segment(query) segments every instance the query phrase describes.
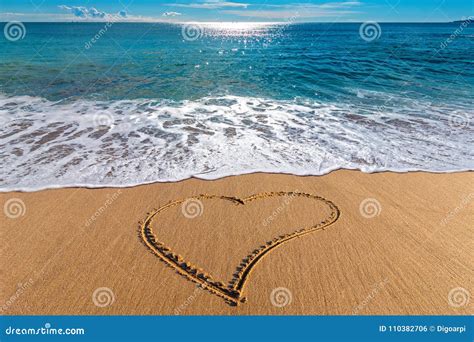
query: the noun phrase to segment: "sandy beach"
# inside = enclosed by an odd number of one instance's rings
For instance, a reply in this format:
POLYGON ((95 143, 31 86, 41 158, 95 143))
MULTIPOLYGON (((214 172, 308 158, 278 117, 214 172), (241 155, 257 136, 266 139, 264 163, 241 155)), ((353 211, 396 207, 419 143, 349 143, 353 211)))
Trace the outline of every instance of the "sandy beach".
POLYGON ((419 172, 366 174, 356 171, 341 170, 322 176, 301 177, 281 174, 254 174, 229 177, 211 181, 192 179, 174 183, 158 183, 128 188, 85 189, 81 188, 57 189, 27 193, 13 192, 0 194, 3 212, 0 216, 1 252, 0 302, 2 314, 155 315, 221 315, 273 314, 322 315, 464 315, 473 313, 474 272, 473 268, 474 172, 436 174, 419 172))

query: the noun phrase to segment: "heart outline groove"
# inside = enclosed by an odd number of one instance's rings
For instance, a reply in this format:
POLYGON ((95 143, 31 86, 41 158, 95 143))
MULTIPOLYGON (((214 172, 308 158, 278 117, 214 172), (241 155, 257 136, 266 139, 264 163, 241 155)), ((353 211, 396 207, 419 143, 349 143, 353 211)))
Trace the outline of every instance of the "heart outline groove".
POLYGON ((201 287, 222 298, 228 303, 234 306, 247 301, 243 294, 246 283, 251 273, 257 264, 274 249, 294 239, 326 228, 336 222, 340 216, 340 209, 331 201, 319 196, 300 192, 264 192, 241 198, 227 196, 202 194, 184 199, 172 201, 148 213, 144 221, 139 223, 139 236, 143 242, 154 255, 171 267, 181 275, 201 286, 201 287), (237 267, 237 271, 232 279, 227 286, 223 282, 214 280, 211 276, 182 258, 181 256, 176 254, 162 242, 158 240, 151 226, 151 223, 155 216, 169 208, 182 204, 186 201, 192 199, 196 200, 207 199, 217 199, 230 201, 236 205, 245 205, 250 202, 270 197, 283 197, 283 196, 306 197, 321 202, 329 207, 331 212, 326 218, 312 226, 302 228, 275 238, 256 248, 253 252, 243 259, 242 263, 237 267))

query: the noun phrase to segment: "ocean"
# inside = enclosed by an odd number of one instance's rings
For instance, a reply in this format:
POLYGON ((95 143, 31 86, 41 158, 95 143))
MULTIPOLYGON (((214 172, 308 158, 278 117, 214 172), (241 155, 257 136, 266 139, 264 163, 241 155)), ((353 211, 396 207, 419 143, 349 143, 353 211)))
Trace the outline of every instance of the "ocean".
POLYGON ((474 23, 428 24, 326 24, 318 23, 216 24, 112 23, 22 23, 17 32, 4 29, 0 43, 0 191, 82 186, 92 187, 115 186, 121 187, 153 182, 174 181, 195 177, 209 179, 254 172, 290 173, 300 175, 321 175, 337 169, 357 169, 365 172, 390 171, 416 171, 449 172, 474 169, 474 137, 472 125, 474 110, 474 23))

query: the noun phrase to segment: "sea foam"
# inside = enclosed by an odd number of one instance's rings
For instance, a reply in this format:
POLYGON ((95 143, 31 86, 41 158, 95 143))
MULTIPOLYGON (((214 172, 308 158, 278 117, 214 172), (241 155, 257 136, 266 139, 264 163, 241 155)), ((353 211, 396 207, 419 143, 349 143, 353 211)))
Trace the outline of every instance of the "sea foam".
MULTIPOLYGON (((124 187, 153 182, 175 181, 193 177, 213 179, 225 176, 255 172, 290 173, 300 175, 321 175, 340 168, 361 170, 367 172, 390 170, 400 172, 420 170, 438 172, 469 170, 474 168, 473 131, 471 127, 472 111, 454 105, 436 106, 429 102, 414 102, 401 98, 379 107, 336 103, 321 103, 304 99, 280 100, 224 95, 185 101, 142 100, 100 101, 82 100, 53 102, 37 97, 0 95, 0 191, 31 191, 48 188, 83 186, 88 187, 124 187)), ((383 96, 375 93, 362 93, 357 96, 383 96)))

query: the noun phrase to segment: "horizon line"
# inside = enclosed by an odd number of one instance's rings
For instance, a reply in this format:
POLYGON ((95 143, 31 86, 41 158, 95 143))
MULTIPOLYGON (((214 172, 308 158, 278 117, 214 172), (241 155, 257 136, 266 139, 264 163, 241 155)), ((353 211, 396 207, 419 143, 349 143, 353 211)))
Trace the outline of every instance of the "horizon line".
POLYGON ((375 20, 357 21, 300 21, 296 22, 286 21, 198 21, 194 20, 186 21, 167 21, 159 20, 153 21, 127 20, 123 21, 105 20, 98 21, 88 20, 50 21, 26 21, 14 20, 6 21, 0 20, 0 23, 18 22, 27 23, 104 23, 113 22, 114 24, 121 23, 132 23, 155 24, 159 23, 166 24, 187 24, 191 23, 200 24, 227 23, 238 23, 261 24, 309 24, 313 23, 320 24, 358 24, 368 22, 373 22, 389 24, 430 24, 451 23, 464 22, 472 19, 469 18, 465 19, 448 21, 433 21, 429 22, 413 21, 379 21, 375 20))

